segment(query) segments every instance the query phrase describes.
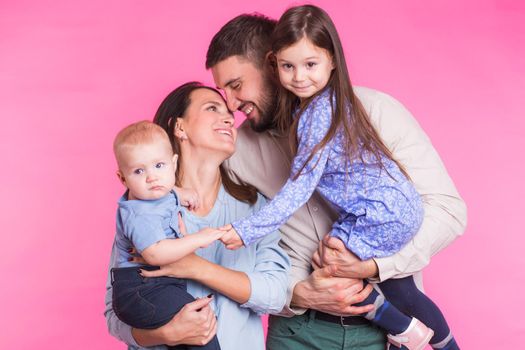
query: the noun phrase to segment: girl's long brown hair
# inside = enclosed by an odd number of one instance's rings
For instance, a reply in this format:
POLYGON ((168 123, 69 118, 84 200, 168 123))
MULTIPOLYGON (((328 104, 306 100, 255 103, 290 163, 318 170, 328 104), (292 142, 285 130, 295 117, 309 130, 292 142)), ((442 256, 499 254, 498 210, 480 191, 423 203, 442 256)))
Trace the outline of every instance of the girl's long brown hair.
MULTIPOLYGON (((366 152, 373 155, 383 169, 381 159, 383 155, 395 162, 405 176, 409 177, 404 167, 394 159, 390 150, 386 147, 373 126, 363 106, 353 91, 349 76, 341 42, 332 20, 324 10, 312 5, 304 5, 288 9, 282 16, 278 22, 272 37, 272 52, 276 53, 296 43, 305 37, 318 47, 326 50, 331 55, 335 67, 325 89, 330 89, 332 101, 335 93, 335 107, 332 102, 332 120, 326 136, 316 145, 302 167, 294 176, 296 178, 300 175, 307 163, 313 158, 314 154, 325 146, 335 135, 340 128, 344 129, 347 163, 359 158, 363 163, 366 152), (350 118, 347 116, 350 108, 350 118)), ((298 118, 294 118, 294 111, 299 107, 298 113, 302 113, 307 105, 317 94, 299 104, 298 98, 290 92, 280 87, 277 120, 279 131, 291 133, 292 146, 296 152, 297 142, 296 135, 298 118)))
MULTIPOLYGON (((208 89, 215 92, 220 95, 218 91, 210 87, 203 85, 198 82, 189 82, 180 86, 170 93, 163 101, 156 112, 153 122, 163 128, 167 133, 175 154, 179 154, 179 162, 183 161, 179 141, 175 136, 174 131, 177 118, 184 118, 187 109, 191 103, 191 93, 196 90, 201 89, 208 89)), ((222 183, 226 191, 236 199, 253 205, 257 199, 257 190, 251 185, 244 183, 236 183, 221 163, 220 170, 222 183)), ((176 176, 176 184, 180 187, 182 176, 181 167, 177 167, 176 176)))

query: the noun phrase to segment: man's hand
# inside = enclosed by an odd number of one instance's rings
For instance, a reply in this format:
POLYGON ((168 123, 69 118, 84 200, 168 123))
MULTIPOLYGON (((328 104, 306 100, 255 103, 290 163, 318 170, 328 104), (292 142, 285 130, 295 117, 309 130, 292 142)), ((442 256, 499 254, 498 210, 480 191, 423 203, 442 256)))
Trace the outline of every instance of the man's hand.
MULTIPOLYGON (((174 316, 170 322, 155 330, 160 337, 156 339, 161 343, 171 346, 182 344, 203 346, 208 343, 216 333, 217 329, 217 321, 214 313, 209 304, 213 298, 202 298, 187 304, 174 316)), ((133 336, 140 342, 142 332, 148 332, 148 330, 133 329, 133 336)))
POLYGON ((359 306, 352 306, 353 304, 363 302, 373 289, 369 283, 363 290, 363 285, 362 280, 336 277, 337 267, 330 265, 316 270, 306 279, 300 282, 294 288, 292 300, 292 304, 299 307, 318 310, 326 313, 343 316, 354 315, 359 315, 373 310, 373 305, 359 306))
POLYGON ((244 245, 242 240, 236 231, 231 224, 219 228, 224 232, 224 235, 220 238, 222 242, 226 247, 226 248, 231 250, 235 250, 243 246, 244 245))
POLYGON ((187 188, 175 187, 174 189, 177 194, 178 197, 182 206, 188 207, 189 210, 193 211, 197 210, 200 206, 200 202, 199 197, 196 191, 192 189, 187 188))
POLYGON ((378 273, 377 265, 373 259, 362 261, 355 255, 346 248, 344 244, 340 239, 326 235, 319 244, 319 248, 314 254, 312 261, 314 268, 317 268, 330 265, 336 266, 338 268, 333 276, 349 278, 359 278, 361 279, 375 277, 378 273))

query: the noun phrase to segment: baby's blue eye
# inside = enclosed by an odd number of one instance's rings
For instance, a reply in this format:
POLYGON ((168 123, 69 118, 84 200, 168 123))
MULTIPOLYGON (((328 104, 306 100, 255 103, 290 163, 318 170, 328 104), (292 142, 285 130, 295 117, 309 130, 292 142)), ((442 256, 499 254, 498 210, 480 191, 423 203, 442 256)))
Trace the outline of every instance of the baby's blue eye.
POLYGON ((138 168, 140 169, 136 169, 132 172, 135 174, 140 175, 144 173, 144 169, 138 168))
POLYGON ((157 168, 161 168, 165 166, 165 163, 164 162, 160 162, 156 164, 155 167, 157 168))

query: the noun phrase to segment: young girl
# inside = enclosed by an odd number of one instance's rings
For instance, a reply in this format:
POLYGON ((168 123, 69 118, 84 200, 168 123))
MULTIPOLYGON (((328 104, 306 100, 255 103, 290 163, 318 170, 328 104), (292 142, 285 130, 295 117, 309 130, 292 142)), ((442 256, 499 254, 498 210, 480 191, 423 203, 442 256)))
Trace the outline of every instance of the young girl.
MULTIPOLYGON (((317 189, 336 209, 340 215, 329 234, 342 240, 347 248, 363 260, 388 256, 397 252, 417 233, 424 215, 421 200, 402 165, 397 162, 378 136, 360 102, 353 93, 341 44, 334 25, 326 12, 314 6, 307 5, 288 9, 280 19, 274 32, 272 49, 280 81, 282 85, 278 119, 281 131, 289 131, 296 135, 296 155, 293 161, 290 178, 273 200, 254 215, 232 223, 233 228, 220 239, 230 249, 251 244, 268 233, 277 230, 317 189)), ((434 348, 449 349, 458 348, 441 313, 434 303, 416 288, 412 277, 401 279, 393 279, 378 285, 388 301, 375 290, 361 305, 373 303, 376 308, 364 316, 388 332, 389 346, 402 349, 422 349, 430 342, 434 348), (404 313, 421 319, 424 324, 404 313)))

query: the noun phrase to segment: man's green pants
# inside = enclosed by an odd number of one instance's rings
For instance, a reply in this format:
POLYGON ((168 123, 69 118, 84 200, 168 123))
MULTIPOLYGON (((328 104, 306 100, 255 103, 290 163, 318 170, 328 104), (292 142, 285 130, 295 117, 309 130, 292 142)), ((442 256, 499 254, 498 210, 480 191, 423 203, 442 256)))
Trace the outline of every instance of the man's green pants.
POLYGON ((305 314, 296 316, 290 318, 275 316, 270 316, 267 340, 267 350, 301 350, 308 349, 331 350, 385 350, 386 338, 384 333, 378 328, 370 324, 351 325, 345 326, 335 323, 319 320, 315 318, 315 311, 311 310, 305 314))

